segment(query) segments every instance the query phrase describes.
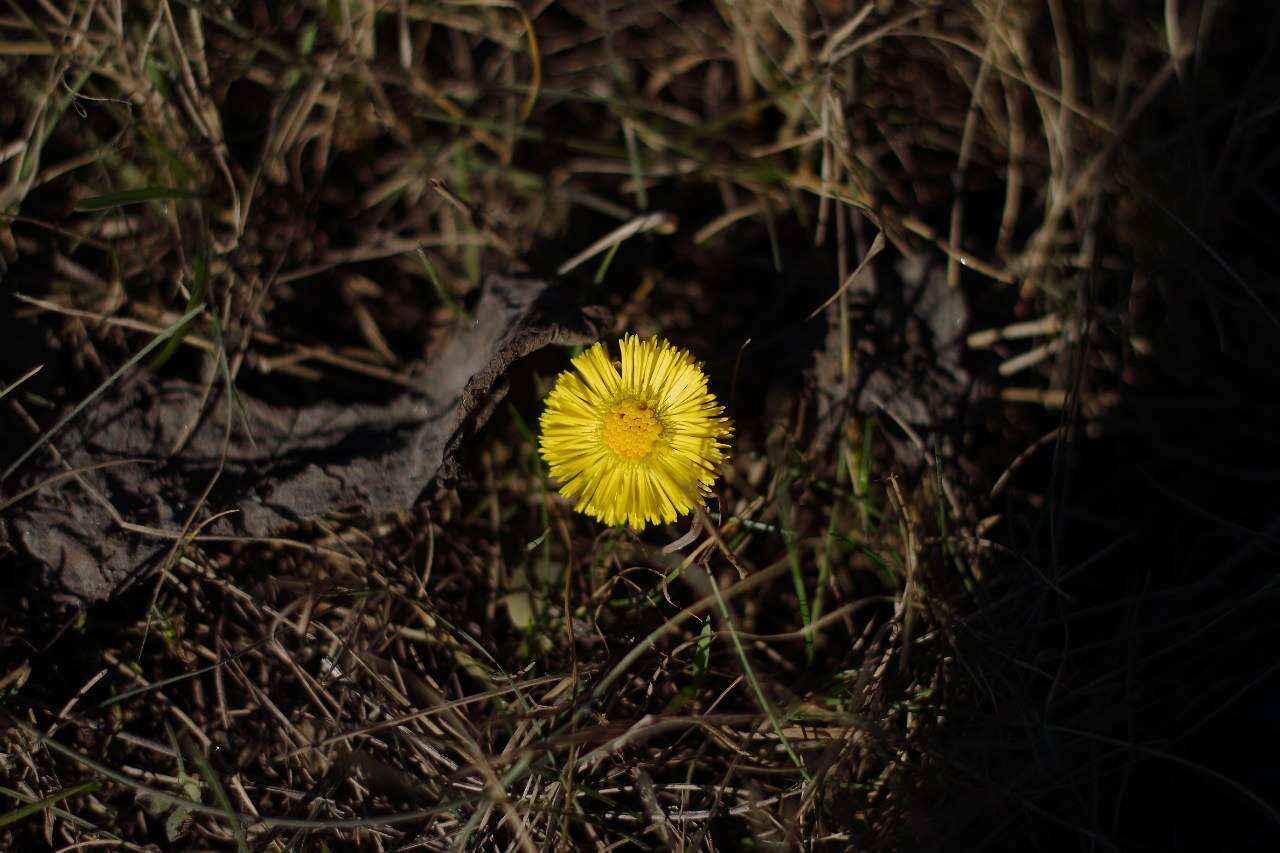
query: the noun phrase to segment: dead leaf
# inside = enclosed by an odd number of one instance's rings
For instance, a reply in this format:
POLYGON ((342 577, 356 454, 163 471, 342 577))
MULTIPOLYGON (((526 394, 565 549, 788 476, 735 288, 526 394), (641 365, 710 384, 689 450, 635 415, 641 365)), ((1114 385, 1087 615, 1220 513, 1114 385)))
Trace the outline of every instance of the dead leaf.
MULTIPOLYGON (((564 300, 546 281, 492 275, 485 283, 469 324, 456 330, 424 367, 420 388, 378 404, 352 404, 337 400, 293 408, 239 395, 253 437, 237 421, 227 446, 224 467, 192 527, 233 509, 201 530, 203 534, 266 537, 333 510, 356 507, 373 512, 409 507, 436 482, 456 476, 458 449, 487 419, 506 389, 502 376, 514 361, 546 345, 588 343, 610 324, 606 308, 582 308, 564 300)), ((144 375, 105 396, 53 441, 70 467, 83 468, 112 460, 147 459, 88 471, 80 476, 101 498, 95 498, 73 477, 51 483, 7 512, 8 538, 40 564, 43 584, 60 599, 84 602, 103 600, 157 569, 217 469, 225 438, 225 401, 217 391, 205 399, 200 386, 179 382, 157 383, 144 375), (125 531, 114 520, 105 499, 126 522, 171 533, 169 537, 125 531), (175 456, 162 456, 194 422, 190 437, 175 456)), ((25 483, 38 483, 64 471, 51 460, 24 473, 25 483)))

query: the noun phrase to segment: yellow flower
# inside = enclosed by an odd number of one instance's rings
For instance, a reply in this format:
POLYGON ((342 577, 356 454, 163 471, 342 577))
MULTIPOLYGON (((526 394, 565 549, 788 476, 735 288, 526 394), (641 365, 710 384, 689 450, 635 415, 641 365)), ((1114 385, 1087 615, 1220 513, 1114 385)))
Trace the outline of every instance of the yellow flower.
POLYGON ((670 522, 704 502, 716 477, 717 466, 727 458, 725 443, 733 429, 723 414, 724 408, 707 389, 707 376, 689 353, 656 338, 643 341, 633 334, 620 341, 621 362, 611 361, 605 345, 599 342, 572 360, 572 368, 559 375, 540 420, 540 451, 560 485, 561 493, 575 501, 575 508, 609 525, 627 524, 639 530, 649 523, 670 522))

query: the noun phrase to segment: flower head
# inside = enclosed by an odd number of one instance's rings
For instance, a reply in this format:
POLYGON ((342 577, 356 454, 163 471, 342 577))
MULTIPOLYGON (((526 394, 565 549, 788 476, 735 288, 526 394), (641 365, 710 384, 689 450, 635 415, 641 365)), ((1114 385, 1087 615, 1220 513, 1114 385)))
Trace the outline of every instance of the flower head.
POLYGON ((572 369, 562 372, 548 397, 541 419, 540 451, 564 495, 575 500, 575 508, 609 525, 626 524, 641 530, 647 523, 670 522, 704 502, 715 479, 717 467, 727 456, 724 442, 733 432, 721 406, 707 388, 707 376, 689 353, 657 338, 642 340, 632 334, 619 342, 620 361, 612 361, 604 344, 599 342, 572 360, 572 369))

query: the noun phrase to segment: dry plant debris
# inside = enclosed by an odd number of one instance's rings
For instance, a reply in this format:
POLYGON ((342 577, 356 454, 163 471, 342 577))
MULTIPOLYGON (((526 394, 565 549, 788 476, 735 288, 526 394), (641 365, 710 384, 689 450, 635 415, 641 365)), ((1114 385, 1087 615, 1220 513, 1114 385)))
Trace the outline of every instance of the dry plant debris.
POLYGON ((563 304, 543 280, 492 275, 485 281, 472 319, 456 330, 423 369, 413 371, 416 390, 402 392, 383 403, 324 402, 292 407, 231 392, 228 374, 212 370, 203 386, 175 381, 157 384, 144 379, 119 385, 54 440, 49 465, 29 467, 36 493, 8 515, 13 540, 44 567, 43 583, 56 593, 85 603, 102 600, 148 576, 189 542, 271 537, 332 510, 355 508, 373 512, 406 509, 440 477, 452 476, 461 442, 481 428, 505 393, 504 374, 513 362, 546 345, 593 342, 608 320, 606 311, 583 312, 563 304))
POLYGON ((416 0, 6 0, 0 11, 0 512, 0 849, 471 850, 1230 849, 1280 826, 1259 745, 1275 742, 1275 620, 1277 319, 1273 242, 1278 8, 1210 1, 1026 0, 420 2, 416 0), (579 343, 634 333, 691 351, 734 425, 732 454, 694 521, 631 532, 571 512, 538 454, 537 413, 579 343))

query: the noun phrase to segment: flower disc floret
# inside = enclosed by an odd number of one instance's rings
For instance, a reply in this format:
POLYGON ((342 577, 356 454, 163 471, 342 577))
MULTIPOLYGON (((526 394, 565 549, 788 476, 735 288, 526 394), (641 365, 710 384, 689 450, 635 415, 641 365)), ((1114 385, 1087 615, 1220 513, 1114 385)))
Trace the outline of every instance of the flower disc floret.
POLYGON ((623 459, 638 460, 646 458, 652 451, 663 433, 662 427, 653 411, 639 401, 627 400, 611 408, 605 417, 603 431, 604 442, 623 459))
POLYGON ((540 421, 540 450, 563 494, 575 502, 575 508, 609 525, 626 524, 639 530, 650 523, 671 522, 705 502, 726 452, 732 428, 715 396, 708 391, 708 380, 699 363, 687 352, 659 339, 642 340, 633 334, 619 342, 620 360, 612 361, 604 344, 599 342, 572 360, 572 367, 558 377, 540 421))

